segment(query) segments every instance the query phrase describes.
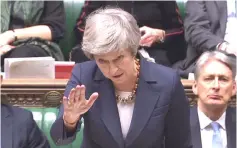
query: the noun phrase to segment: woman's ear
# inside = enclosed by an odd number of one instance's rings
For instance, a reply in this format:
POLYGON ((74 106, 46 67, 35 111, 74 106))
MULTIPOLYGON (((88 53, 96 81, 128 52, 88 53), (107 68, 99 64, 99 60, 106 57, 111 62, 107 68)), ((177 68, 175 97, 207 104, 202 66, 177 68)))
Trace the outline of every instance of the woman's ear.
POLYGON ((192 86, 192 90, 195 95, 197 95, 197 82, 195 80, 192 86))

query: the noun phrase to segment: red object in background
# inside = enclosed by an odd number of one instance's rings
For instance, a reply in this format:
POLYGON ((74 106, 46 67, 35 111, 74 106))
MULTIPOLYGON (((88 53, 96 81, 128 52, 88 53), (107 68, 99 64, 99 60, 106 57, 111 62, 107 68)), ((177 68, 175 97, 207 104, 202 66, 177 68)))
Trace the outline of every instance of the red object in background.
POLYGON ((75 64, 75 62, 67 62, 55 61, 55 79, 69 79, 71 76, 71 72, 75 64))

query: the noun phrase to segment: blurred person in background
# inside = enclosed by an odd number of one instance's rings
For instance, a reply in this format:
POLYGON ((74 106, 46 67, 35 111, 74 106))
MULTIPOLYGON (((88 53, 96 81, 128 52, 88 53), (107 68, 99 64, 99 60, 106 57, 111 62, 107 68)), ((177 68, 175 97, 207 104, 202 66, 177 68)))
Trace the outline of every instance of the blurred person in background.
POLYGON ((31 57, 38 57, 51 56, 57 60, 63 60, 64 58, 60 48, 58 45, 59 41, 63 36, 65 31, 65 17, 64 6, 63 1, 1 1, 1 21, 0 44, 1 66, 3 68, 5 58, 31 57))
MULTIPOLYGON (((81 13, 79 15, 75 29, 75 33, 77 38, 78 44, 75 48, 73 48, 71 56, 73 61, 78 63, 89 60, 82 51, 81 46, 82 37, 84 33, 85 21, 87 15, 99 8, 108 6, 117 7, 122 9, 130 13, 136 19, 142 35, 141 40, 139 44, 140 45, 139 49, 141 49, 143 56, 148 57, 152 59, 151 61, 170 67, 176 62, 185 58, 186 50, 186 42, 185 44, 183 25, 182 19, 179 13, 179 10, 175 1, 85 1, 85 3, 81 13)), ((104 32, 102 30, 101 34, 104 32)))
MULTIPOLYGON (((1 148, 50 148, 50 147, 49 143, 46 137, 43 133, 39 128, 35 121, 34 122, 33 116, 31 112, 22 108, 16 107, 6 103, 4 103, 4 100, 1 100, 1 148)), ((2 84, 2 77, 1 75, 0 84, 2 84)))

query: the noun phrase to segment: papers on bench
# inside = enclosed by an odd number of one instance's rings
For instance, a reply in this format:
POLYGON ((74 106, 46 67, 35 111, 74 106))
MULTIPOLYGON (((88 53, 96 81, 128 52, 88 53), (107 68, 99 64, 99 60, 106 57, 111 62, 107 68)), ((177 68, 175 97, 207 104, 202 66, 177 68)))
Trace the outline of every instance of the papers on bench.
POLYGON ((55 59, 51 57, 31 57, 29 58, 6 58, 4 62, 5 79, 19 79, 23 78, 26 79, 30 78, 49 79, 54 79, 55 77, 55 59))

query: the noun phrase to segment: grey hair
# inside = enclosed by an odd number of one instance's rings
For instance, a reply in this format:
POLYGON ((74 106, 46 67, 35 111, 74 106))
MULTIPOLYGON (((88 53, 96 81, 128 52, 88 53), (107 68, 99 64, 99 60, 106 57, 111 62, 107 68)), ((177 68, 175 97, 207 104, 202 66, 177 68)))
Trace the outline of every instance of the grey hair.
POLYGON ((93 55, 98 55, 105 54, 111 52, 115 52, 127 49, 131 51, 132 55, 136 55, 137 53, 141 36, 139 28, 135 19, 132 15, 125 11, 119 8, 105 7, 107 8, 100 8, 93 12, 87 17, 86 22, 82 44, 82 49, 85 54, 89 59, 93 59, 93 55))
POLYGON ((197 61, 196 66, 194 73, 195 80, 197 80, 200 75, 201 69, 203 66, 211 60, 216 60, 222 63, 228 67, 232 72, 233 79, 235 79, 236 73, 236 58, 235 56, 222 51, 209 51, 205 52, 201 55, 197 61))

